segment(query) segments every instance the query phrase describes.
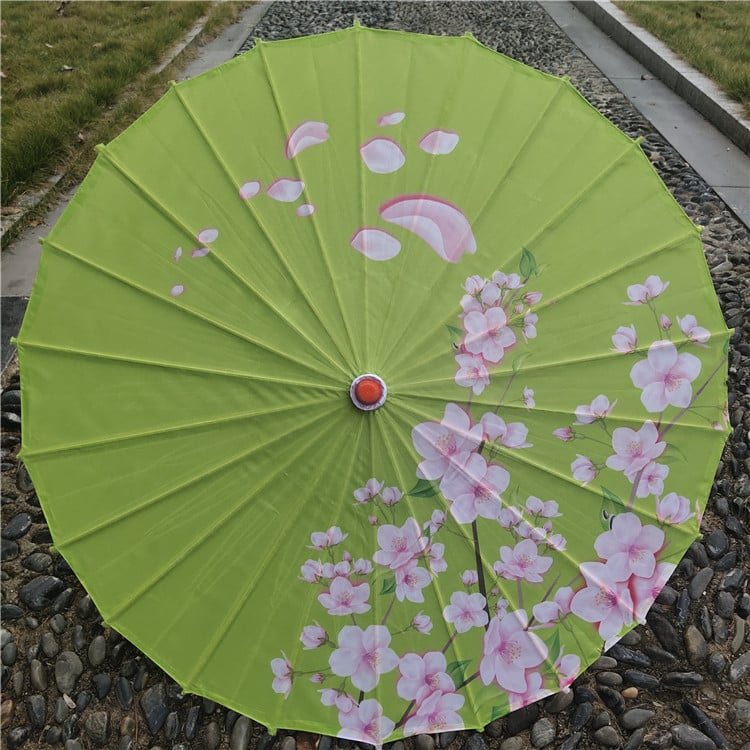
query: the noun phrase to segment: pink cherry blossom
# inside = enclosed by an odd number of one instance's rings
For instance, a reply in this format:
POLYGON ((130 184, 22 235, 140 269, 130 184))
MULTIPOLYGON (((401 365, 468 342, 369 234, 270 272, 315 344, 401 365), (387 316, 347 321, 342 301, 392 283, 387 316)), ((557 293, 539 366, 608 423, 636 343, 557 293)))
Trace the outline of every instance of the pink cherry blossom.
POLYGON ((442 259, 457 264, 465 253, 472 254, 476 252, 476 241, 467 218, 458 207, 447 201, 433 196, 417 194, 399 196, 381 205, 379 211, 381 218, 385 221, 399 225, 423 239, 442 259))
POLYGON ((490 464, 478 453, 471 453, 461 469, 450 476, 446 476, 441 484, 441 491, 452 502, 450 508, 452 514, 459 523, 472 523, 479 516, 492 520, 497 519, 502 508, 501 494, 509 486, 510 476, 507 470, 502 467, 490 464))
POLYGON ((472 569, 464 570, 461 576, 461 580, 464 585, 469 586, 474 585, 478 583, 478 576, 477 571, 472 569))
POLYGON ((185 292, 185 288, 183 284, 177 284, 172 287, 169 294, 173 297, 181 296, 185 292))
POLYGON ((454 357, 459 367, 455 377, 455 382, 462 387, 471 388, 475 395, 480 395, 488 384, 490 380, 488 371, 481 357, 468 354, 459 354, 454 357))
POLYGON ((483 311, 483 306, 481 302, 477 297, 470 295, 465 295, 460 299, 460 304, 464 314, 474 311, 483 311))
POLYGON ((498 518, 501 526, 506 529, 519 524, 522 520, 522 511, 514 506, 509 506, 503 508, 498 518))
POLYGON ((444 558, 445 545, 441 543, 434 543, 429 546, 428 552, 429 560, 429 566, 431 571, 436 574, 443 572, 447 569, 447 564, 444 558))
POLYGON ((484 686, 495 682, 504 690, 524 694, 528 689, 526 670, 538 666, 547 659, 548 653, 547 647, 539 637, 527 630, 528 618, 525 610, 519 609, 499 617, 493 617, 485 634, 483 645, 483 656, 480 663, 480 676, 484 686))
POLYGON ((174 252, 173 257, 173 261, 177 262, 181 259, 182 255, 183 252, 182 247, 177 247, 174 252))
POLYGON ((418 145, 424 152, 434 155, 443 155, 451 153, 455 148, 459 141, 459 136, 456 132, 437 129, 428 132, 421 138, 418 145))
POLYGON ((315 673, 309 677, 309 681, 317 684, 323 684, 325 680, 325 676, 321 673, 315 673))
POLYGON ((522 399, 524 407, 528 409, 534 408, 536 405, 534 397, 534 390, 526 386, 523 391, 523 397, 522 399))
POLYGON ((543 680, 542 676, 538 671, 532 670, 527 670, 525 678, 527 687, 523 692, 508 691, 509 706, 511 711, 515 711, 537 701, 546 696, 551 694, 552 691, 543 687, 543 680))
POLYGON ((337 736, 347 739, 371 744, 378 748, 382 747, 383 740, 391 734, 395 727, 395 723, 383 714, 382 706, 375 699, 365 699, 355 709, 347 713, 340 713, 339 718, 341 729, 337 736))
POLYGON ((505 545, 500 548, 501 561, 495 564, 495 573, 509 580, 525 580, 531 583, 541 583, 544 575, 552 565, 552 558, 539 556, 537 544, 531 539, 524 539, 511 548, 505 545))
POLYGON ((576 454, 577 456, 576 460, 571 463, 571 470, 574 479, 581 482, 584 486, 596 478, 598 471, 592 462, 589 458, 580 454, 576 454))
POLYGON ((559 508, 558 504, 555 500, 543 501, 534 496, 528 496, 526 503, 526 509, 533 515, 548 518, 560 517, 559 508))
POLYGON ((667 315, 663 314, 660 317, 660 324, 662 329, 666 331, 670 329, 672 325, 671 319, 667 315))
POLYGON ((505 351, 516 344, 516 336, 512 329, 508 327, 506 314, 502 308, 491 308, 483 312, 470 312, 464 317, 463 322, 466 333, 464 341, 464 346, 469 353, 481 356, 486 361, 492 363, 498 363, 503 359, 505 351))
POLYGON ((297 216, 302 217, 306 217, 310 216, 315 213, 316 209, 315 205, 310 203, 306 203, 297 207, 295 212, 297 216))
POLYGON ((534 313, 528 313, 524 316, 523 325, 523 334, 525 339, 532 339, 537 337, 536 323, 538 322, 538 316, 534 313))
POLYGON ((308 559, 301 567, 301 580, 310 583, 316 583, 322 575, 323 571, 321 560, 313 561, 315 560, 308 559))
POLYGON ((596 624, 599 635, 604 641, 607 648, 615 642, 617 634, 626 626, 631 625, 633 621, 633 601, 626 581, 621 580, 621 570, 609 563, 589 562, 580 565, 580 571, 586 582, 586 586, 575 594, 571 603, 571 612, 585 621, 596 624))
POLYGON ((457 632, 464 633, 474 627, 484 627, 488 621, 488 616, 486 610, 486 600, 484 596, 478 593, 468 594, 464 592, 454 592, 451 596, 449 605, 444 608, 443 616, 446 621, 453 624, 457 632))
POLYGON ((691 504, 688 499, 673 492, 671 492, 661 499, 657 499, 656 506, 656 514, 659 521, 663 523, 676 524, 680 524, 686 521, 694 515, 690 512, 691 504))
POLYGON ((497 601, 495 606, 494 611, 495 616, 502 618, 506 614, 509 602, 505 599, 501 597, 497 601))
POLYGON ((191 258, 199 258, 207 256, 210 252, 209 248, 201 247, 202 248, 197 248, 191 251, 191 258))
POLYGON ((676 568, 676 564, 663 562, 657 564, 651 577, 641 577, 633 576, 629 581, 629 586, 634 605, 635 616, 638 622, 644 623, 648 611, 661 590, 666 584, 676 568))
POLYGON ((596 419, 605 419, 611 412, 617 403, 617 398, 611 405, 608 398, 605 395, 599 394, 591 403, 578 406, 575 411, 576 418, 575 425, 584 425, 593 423, 596 419))
POLYGON ((368 515, 368 521, 370 525, 375 526, 379 524, 379 520, 376 516, 370 515, 368 515))
POLYGON ((401 244, 399 240, 389 233, 374 227, 362 227, 355 232, 350 241, 350 245, 356 250, 372 260, 379 261, 385 261, 393 258, 401 251, 401 244))
POLYGON ((398 601, 403 601, 405 598, 412 602, 420 603, 424 602, 424 597, 421 590, 430 585, 432 578, 429 571, 422 567, 418 566, 417 560, 413 559, 395 570, 395 575, 396 583, 395 594, 398 601))
POLYGON ((418 633, 427 635, 431 632, 433 625, 431 619, 428 615, 424 615, 421 611, 412 619, 412 626, 418 633))
POLYGON ((207 228, 200 231, 197 235, 197 239, 199 243, 204 244, 209 244, 216 240, 219 235, 219 231, 214 228, 207 228))
POLYGON ((368 503, 371 499, 379 494, 383 487, 384 483, 374 478, 370 478, 367 482, 364 487, 359 488, 353 493, 358 505, 362 505, 368 503))
POLYGON ((339 527, 333 526, 325 532, 312 532, 311 537, 312 545, 307 548, 321 550, 341 543, 349 534, 343 534, 339 527))
POLYGON ((631 301, 624 304, 644 304, 661 295, 669 285, 670 282, 662 282, 659 276, 651 275, 646 280, 644 284, 638 284, 632 285, 627 288, 627 293, 628 297, 631 301))
POLYGON ((531 306, 538 303, 543 297, 542 293, 538 292, 528 292, 523 295, 523 299, 527 305, 531 306))
POLYGON ((532 611, 535 619, 540 623, 544 624, 556 622, 563 616, 567 615, 570 611, 570 606, 574 593, 572 588, 566 586, 558 589, 551 601, 544 601, 534 606, 532 611))
POLYGON ((480 294, 480 301, 487 307, 497 306, 501 301, 502 297, 502 290, 495 282, 486 282, 480 294))
POLYGON ((399 658, 389 646, 392 637, 384 625, 371 625, 364 631, 356 626, 344 626, 338 636, 338 648, 334 650, 329 659, 329 664, 336 675, 350 678, 354 686, 365 692, 372 690, 378 682, 380 675, 390 672, 398 666, 399 658))
POLYGON ((459 730, 464 728, 463 721, 457 711, 464 706, 465 697, 455 692, 445 692, 436 690, 420 701, 416 711, 406 722, 404 726, 404 735, 408 736, 420 734, 443 732, 449 730, 459 730))
POLYGON ((477 448, 483 439, 483 430, 481 425, 472 425, 469 414, 454 403, 448 403, 445 408, 443 419, 440 423, 426 422, 418 424, 412 431, 412 439, 416 450, 424 460, 417 466, 417 476, 426 479, 440 479, 449 471, 454 463, 463 463, 470 452, 477 448))
POLYGON ((632 353, 636 348, 638 343, 636 330, 634 325, 622 326, 618 328, 616 332, 612 337, 612 342, 614 347, 612 351, 624 353, 632 353))
POLYGON ((395 172, 402 167, 406 160, 405 156, 400 146, 393 139, 381 137, 374 137, 360 147, 360 154, 365 164, 370 171, 377 174, 387 174, 395 172))
POLYGON ((437 651, 432 651, 421 655, 414 653, 407 653, 400 659, 399 666, 400 675, 396 687, 397 694, 405 700, 416 700, 437 690, 448 692, 454 690, 454 682, 447 673, 447 663, 444 653, 437 651))
POLYGON ((487 283, 485 279, 478 275, 472 275, 466 279, 463 289, 470 295, 475 295, 479 294, 487 283))
POLYGON ((692 342, 699 345, 704 345, 710 340, 710 332, 706 329, 697 325, 697 321, 694 315, 687 315, 683 317, 677 316, 678 325, 683 334, 692 342))
POLYGON ((284 202, 293 202, 299 198, 304 189, 304 181, 294 178, 280 178, 276 180, 267 188, 266 193, 269 197, 277 201, 284 202))
POLYGON ((304 646, 305 650, 315 649, 319 647, 328 640, 328 636, 324 628, 322 628, 316 621, 315 625, 312 625, 304 627, 300 638, 304 646))
POLYGON ((362 558, 358 558, 354 563, 351 571, 355 574, 363 575, 367 575, 371 573, 373 569, 372 563, 368 560, 362 558))
POLYGON ((445 513, 439 510, 434 510, 429 521, 426 522, 423 527, 425 531, 429 530, 431 536, 437 533, 442 526, 444 525, 446 517, 445 513))
POLYGON ((689 406, 693 397, 691 384, 698 376, 701 369, 701 361, 690 353, 679 354, 673 343, 666 341, 657 341, 650 346, 647 357, 634 365, 630 373, 631 380, 636 387, 642 389, 641 401, 646 409, 651 412, 661 412, 669 405, 683 408, 689 406))
POLYGON ((287 698, 292 688, 293 670, 292 666, 285 654, 282 650, 282 658, 276 658, 271 660, 271 667, 274 677, 272 684, 272 688, 274 692, 284 695, 285 700, 287 698))
POLYGON ((405 113, 398 111, 387 113, 380 116, 377 120, 377 125, 382 127, 392 125, 398 124, 403 121, 405 117, 405 113))
POLYGON ((492 280, 500 286, 504 288, 515 289, 519 288, 523 286, 519 274, 513 273, 507 275, 499 270, 492 274, 492 280))
POLYGON ((594 546, 600 557, 608 562, 608 574, 616 581, 623 581, 634 575, 648 578, 652 575, 656 564, 656 555, 664 543, 664 532, 653 525, 642 526, 640 519, 633 513, 623 513, 615 516, 612 521, 611 530, 604 532, 597 537, 594 546))
POLYGON ((332 581, 329 589, 318 596, 318 600, 322 606, 326 608, 330 615, 343 615, 358 614, 366 612, 371 608, 368 602, 370 591, 369 583, 352 584, 346 577, 335 577, 332 581))
POLYGON ((393 506, 399 503, 403 496, 403 493, 396 487, 388 487, 383 490, 381 494, 381 499, 386 506, 393 506))
POLYGON ((555 667, 558 673, 559 679, 559 690, 565 692, 569 692, 570 686, 578 676, 580 669, 580 656, 573 654, 562 655, 562 648, 560 654, 555 663, 555 667))
POLYGON ((336 577, 341 577, 348 578, 351 572, 351 565, 348 560, 344 560, 337 563, 327 562, 323 564, 323 568, 322 577, 326 579, 332 579, 336 577))
POLYGON ((374 561, 378 564, 395 570, 409 563, 411 559, 421 554, 426 546, 426 540, 422 537, 419 525, 413 517, 409 517, 401 528, 390 524, 379 526, 377 536, 380 548, 373 556, 374 561))
POLYGON ((488 412, 481 418, 480 423, 484 430, 484 440, 498 441, 502 445, 508 448, 525 448, 532 447, 532 444, 527 442, 528 429, 523 423, 519 422, 510 423, 506 424, 504 420, 492 412, 488 412))
POLYGON ((565 427, 563 428, 559 428, 553 431, 553 436, 563 441, 570 441, 574 439, 574 433, 571 427, 565 427))
POLYGON ((249 200, 259 193, 261 189, 261 183, 256 180, 252 180, 244 182, 239 190, 240 197, 244 200, 249 200))
POLYGON ((653 495, 660 496, 664 488, 664 480, 669 473, 669 468, 667 465, 650 462, 641 470, 635 497, 644 498, 653 495))
POLYGON ((307 120, 301 123, 294 128, 288 136, 285 145, 284 154, 287 159, 293 158, 307 148, 327 141, 329 137, 328 126, 325 122, 307 120))
POLYGON ((321 695, 321 703, 326 706, 336 707, 340 714, 345 714, 355 710, 357 704, 353 697, 346 693, 331 689, 323 689, 319 691, 321 695))
POLYGON ((623 471, 632 481, 635 475, 649 463, 660 456, 666 448, 666 443, 660 440, 658 431, 653 422, 648 420, 637 432, 629 428, 618 428, 613 431, 612 438, 612 446, 616 453, 608 457, 606 461, 607 466, 617 471, 623 471))

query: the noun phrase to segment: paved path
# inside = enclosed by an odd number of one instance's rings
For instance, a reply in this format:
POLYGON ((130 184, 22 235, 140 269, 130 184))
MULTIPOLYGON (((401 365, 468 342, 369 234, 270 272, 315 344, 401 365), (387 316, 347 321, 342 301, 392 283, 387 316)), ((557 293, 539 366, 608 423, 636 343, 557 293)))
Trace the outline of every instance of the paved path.
MULTIPOLYGON (((541 2, 547 12, 575 43, 651 122, 662 135, 704 179, 746 225, 750 227, 750 158, 686 103, 659 81, 647 75, 646 69, 623 50, 569 2, 541 2)), ((39 239, 48 233, 74 193, 74 189, 66 194, 49 210, 42 223, 27 230, 2 253, 2 368, 6 366, 14 350, 9 340, 17 334, 34 281, 41 251, 39 239)), ((215 40, 201 48, 196 58, 181 72, 180 81, 198 74, 232 58, 239 49, 246 47, 253 28, 271 4, 263 2, 254 6, 215 40)))

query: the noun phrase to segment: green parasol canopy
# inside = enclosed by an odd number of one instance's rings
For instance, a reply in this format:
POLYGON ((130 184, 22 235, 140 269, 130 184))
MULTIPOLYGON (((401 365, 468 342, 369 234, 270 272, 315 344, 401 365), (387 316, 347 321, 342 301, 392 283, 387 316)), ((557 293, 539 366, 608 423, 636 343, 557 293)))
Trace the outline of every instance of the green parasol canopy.
POLYGON ((351 30, 259 46, 220 68, 175 86, 139 120, 105 148, 49 238, 18 345, 23 379, 24 454, 57 547, 81 579, 105 619, 190 691, 210 697, 269 726, 303 729, 379 744, 406 735, 477 726, 567 686, 605 649, 640 621, 694 538, 727 432, 725 375, 728 337, 701 250, 700 234, 672 198, 638 146, 589 106, 568 81, 540 73, 464 38, 429 37, 355 27, 351 30))

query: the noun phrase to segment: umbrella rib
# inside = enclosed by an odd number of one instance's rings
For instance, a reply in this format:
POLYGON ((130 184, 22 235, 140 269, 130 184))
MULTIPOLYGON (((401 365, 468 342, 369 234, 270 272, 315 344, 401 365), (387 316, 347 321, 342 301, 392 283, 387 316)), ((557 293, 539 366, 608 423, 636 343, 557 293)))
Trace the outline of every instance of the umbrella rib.
POLYGON ((309 406, 319 405, 317 401, 312 400, 304 402, 257 411, 246 412, 229 416, 187 423, 140 432, 117 435, 95 440, 59 445, 43 449, 24 451, 23 455, 25 459, 93 448, 109 445, 115 445, 131 441, 138 441, 149 438, 183 432, 232 423, 254 418, 293 411, 309 406))
MULTIPOLYGON (((217 261, 236 279, 263 304, 272 311, 290 328, 310 345, 332 365, 344 374, 343 366, 332 359, 329 353, 323 349, 299 329, 292 326, 279 308, 250 283, 250 281, 222 256, 215 246, 209 255, 217 261)), ((161 213, 190 237, 195 236, 185 224, 148 190, 140 184, 128 170, 118 161, 107 147, 101 146, 99 151, 109 164, 161 213)), ((183 101, 182 96, 177 88, 173 87, 175 95, 222 168, 226 176, 232 180, 223 161, 213 148, 212 144, 194 118, 191 111, 183 101)), ((269 241, 275 252, 279 255, 278 249, 268 233, 257 218, 251 208, 251 213, 269 241)), ((287 271, 291 273, 288 265, 284 264, 287 271)), ((304 295, 295 278, 299 291, 304 295)))
POLYGON ((298 381, 277 377, 258 375, 247 372, 218 369, 152 359, 147 359, 101 352, 57 346, 45 343, 23 340, 19 345, 26 347, 68 355, 100 359, 146 366, 159 367, 187 372, 215 375, 223 377, 251 380, 258 380, 267 383, 281 384, 296 387, 303 387, 308 391, 341 392, 341 387, 318 384, 313 384, 308 381, 298 381))
MULTIPOLYGON (((313 216, 312 226, 318 241, 318 245, 327 271, 327 278, 331 279, 331 288, 338 307, 339 317, 348 336, 349 349, 354 357, 357 353, 354 344, 355 339, 350 327, 348 317, 342 301, 338 287, 333 281, 335 277, 331 264, 327 246, 320 233, 319 227, 313 216)), ((264 44, 258 44, 257 48, 265 71, 274 104, 280 122, 285 133, 290 133, 289 125, 284 117, 277 88, 266 57, 264 44)), ((306 186, 306 182, 296 155, 289 159, 295 166, 298 175, 306 186)), ((352 361, 351 365, 357 368, 361 367, 361 363, 352 361)), ((342 350, 338 346, 339 352, 343 354, 342 350)))
POLYGON ((45 246, 66 255, 106 276, 134 289, 165 304, 172 305, 178 305, 180 309, 197 318, 244 341, 300 366, 317 374, 327 376, 327 373, 312 367, 307 363, 290 356, 289 354, 253 338, 240 331, 205 314, 154 291, 140 284, 75 253, 53 241, 46 239, 45 246))
MULTIPOLYGON (((226 634, 231 628, 256 587, 257 582, 263 578, 269 566, 275 563, 269 555, 255 571, 255 575, 251 578, 234 605, 215 630, 207 646, 202 652, 187 680, 187 684, 191 685, 196 677, 208 662, 220 644, 226 634)), ((289 514, 288 521, 283 528, 277 532, 279 538, 283 539, 288 537, 287 532, 296 524, 298 520, 305 512, 305 506, 301 504, 298 514, 289 514)), ((339 427, 333 422, 321 438, 332 433, 339 427)), ((262 489, 274 479, 272 477, 258 489, 262 489)), ((286 467, 295 460, 297 456, 292 456, 286 467)), ((244 500, 238 511, 246 504, 244 500)), ((325 475, 321 474, 321 479, 325 475)))
MULTIPOLYGON (((692 227, 688 232, 653 249, 642 255, 603 273, 555 296, 550 297, 546 302, 534 306, 533 311, 537 312, 544 310, 577 293, 582 290, 606 280, 631 267, 639 265, 645 260, 662 252, 670 250, 694 235, 692 227)), ((419 365, 420 368, 438 361, 444 358, 445 353, 439 353, 427 362, 421 361, 419 365)), ((408 376, 409 370, 402 371, 402 376, 408 376)), ((458 311, 455 317, 459 317, 458 311)), ((514 320, 511 316, 508 320, 514 320)))
MULTIPOLYGON (((255 486, 251 492, 243 497, 238 503, 206 529, 203 533, 184 548, 166 564, 130 595, 127 601, 122 602, 119 606, 103 615, 106 621, 113 624, 116 619, 129 609, 191 554, 217 533, 241 511, 246 507, 247 503, 268 486, 276 477, 270 476, 262 484, 255 486)), ((293 525, 297 517, 293 516, 279 531, 280 538, 285 538, 288 531, 293 525)), ((285 468, 297 458, 291 455, 289 461, 281 468, 285 468)), ((278 442, 278 438, 265 444, 266 448, 274 443, 278 442)), ((322 420, 326 416, 316 418, 322 420)))
MULTIPOLYGON (((362 94, 363 88, 361 54, 361 28, 355 19, 353 34, 355 46, 356 72, 356 92, 357 100, 355 124, 358 142, 361 146, 364 142, 362 132, 362 94)), ((365 369, 370 369, 369 312, 369 292, 370 268, 369 263, 364 263, 363 307, 365 312, 364 319, 364 345, 365 369)), ((360 158, 358 162, 359 191, 360 195, 359 206, 359 227, 366 226, 365 219, 366 193, 364 160, 360 158)), ((316 72, 316 80, 320 88, 320 81, 313 63, 313 68, 316 72)))

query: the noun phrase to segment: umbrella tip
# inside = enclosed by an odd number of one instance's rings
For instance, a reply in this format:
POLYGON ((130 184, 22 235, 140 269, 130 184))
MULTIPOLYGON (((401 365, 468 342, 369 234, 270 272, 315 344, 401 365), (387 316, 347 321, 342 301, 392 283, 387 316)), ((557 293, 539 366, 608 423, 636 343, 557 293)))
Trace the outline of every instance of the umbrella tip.
POLYGON ((474 41, 478 41, 472 32, 468 30, 464 32, 463 36, 474 41))
POLYGON ((38 241, 40 245, 44 243, 46 241, 46 237, 43 237, 41 236, 37 238, 37 242, 38 241))
POLYGON ((104 153, 105 151, 105 145, 101 143, 99 143, 94 147, 96 152, 99 153, 104 153))
POLYGON ((363 27, 359 18, 355 16, 353 23, 353 28, 358 29, 364 28, 363 27))

